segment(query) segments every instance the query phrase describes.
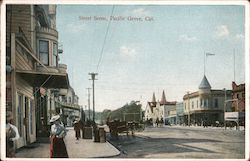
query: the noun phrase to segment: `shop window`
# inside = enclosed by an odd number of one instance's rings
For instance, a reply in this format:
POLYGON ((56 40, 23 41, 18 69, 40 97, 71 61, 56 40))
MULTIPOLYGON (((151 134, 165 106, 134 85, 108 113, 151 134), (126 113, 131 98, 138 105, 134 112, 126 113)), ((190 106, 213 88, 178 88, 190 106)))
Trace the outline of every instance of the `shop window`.
POLYGON ((57 61, 58 57, 58 51, 57 44, 55 43, 53 43, 53 66, 58 66, 57 62, 59 61, 57 61))
POLYGON ((45 65, 49 65, 49 43, 48 41, 40 40, 39 43, 39 53, 40 61, 45 65))

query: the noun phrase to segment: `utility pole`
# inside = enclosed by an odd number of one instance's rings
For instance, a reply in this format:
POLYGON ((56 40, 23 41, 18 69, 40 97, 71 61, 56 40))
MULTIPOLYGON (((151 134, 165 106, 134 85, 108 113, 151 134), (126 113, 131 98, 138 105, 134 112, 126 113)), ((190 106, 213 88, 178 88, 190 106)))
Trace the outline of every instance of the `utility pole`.
POLYGON ((88 113, 89 117, 88 117, 90 121, 90 89, 92 88, 86 88, 88 91, 88 113))
POLYGON ((189 91, 187 92, 188 96, 188 125, 190 128, 190 104, 189 91))
POLYGON ((93 123, 95 123, 95 99, 94 86, 94 81, 98 79, 95 79, 95 76, 99 74, 97 73, 89 73, 90 76, 91 74, 91 79, 88 80, 92 80, 92 84, 93 94, 93 123))

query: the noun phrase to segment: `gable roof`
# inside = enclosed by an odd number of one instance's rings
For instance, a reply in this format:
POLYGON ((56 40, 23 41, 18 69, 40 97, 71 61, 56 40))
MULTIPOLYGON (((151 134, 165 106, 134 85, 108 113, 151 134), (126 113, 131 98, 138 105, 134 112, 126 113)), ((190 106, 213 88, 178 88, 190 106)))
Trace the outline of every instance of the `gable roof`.
POLYGON ((150 108, 152 113, 153 113, 153 108, 157 107, 156 106, 156 102, 148 102, 148 104, 150 108))

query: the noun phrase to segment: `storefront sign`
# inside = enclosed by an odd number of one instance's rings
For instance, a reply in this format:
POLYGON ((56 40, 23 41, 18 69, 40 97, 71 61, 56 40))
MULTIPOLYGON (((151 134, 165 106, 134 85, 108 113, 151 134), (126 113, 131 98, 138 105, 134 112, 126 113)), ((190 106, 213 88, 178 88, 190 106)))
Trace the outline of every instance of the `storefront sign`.
POLYGON ((239 112, 225 112, 225 116, 223 117, 225 117, 225 121, 238 121, 239 116, 239 112))

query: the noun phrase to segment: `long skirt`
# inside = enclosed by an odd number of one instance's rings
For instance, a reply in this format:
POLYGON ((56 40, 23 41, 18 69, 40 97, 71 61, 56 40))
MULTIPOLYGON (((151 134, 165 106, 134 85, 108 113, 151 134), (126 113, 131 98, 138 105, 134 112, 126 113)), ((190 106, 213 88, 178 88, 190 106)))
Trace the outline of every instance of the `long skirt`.
POLYGON ((53 158, 68 158, 68 154, 67 151, 63 138, 60 138, 52 137, 51 140, 52 138, 50 146, 50 157, 53 158))
POLYGON ((80 129, 76 129, 75 132, 75 136, 77 139, 80 138, 80 129))
POLYGON ((12 141, 8 141, 6 138, 6 156, 9 157, 15 157, 15 155, 14 142, 12 141))

